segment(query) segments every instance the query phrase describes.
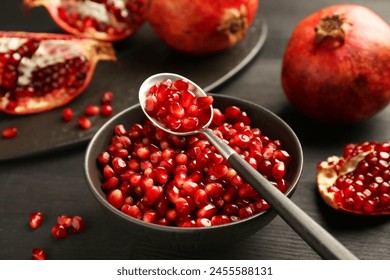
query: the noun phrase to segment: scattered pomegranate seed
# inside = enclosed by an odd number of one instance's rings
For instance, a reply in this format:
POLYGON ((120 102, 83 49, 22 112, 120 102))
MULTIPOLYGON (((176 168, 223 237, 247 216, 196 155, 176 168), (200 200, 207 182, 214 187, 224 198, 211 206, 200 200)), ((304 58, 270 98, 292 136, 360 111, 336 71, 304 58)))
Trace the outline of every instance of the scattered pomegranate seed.
MULTIPOLYGON (((97 161, 100 166, 103 178, 101 187, 111 205, 127 215, 147 222, 170 226, 189 227, 214 226, 241 220, 266 210, 270 207, 250 185, 245 182, 208 141, 198 136, 179 137, 170 135, 155 127, 149 120, 141 124, 135 124, 126 130, 124 124, 118 124, 114 129, 112 138, 106 149, 98 155, 97 161)), ((282 149, 282 143, 276 139, 270 139, 257 128, 251 128, 249 117, 239 107, 229 107, 215 115, 218 121, 213 120, 210 128, 212 129, 255 168, 265 176, 280 191, 285 192, 288 186, 284 178, 292 160, 288 152, 282 149)), ((155 99, 161 102, 169 96, 174 100, 180 100, 180 95, 170 91, 171 83, 167 81, 152 90, 156 91, 155 99)), ((181 106, 174 105, 172 118, 181 116, 183 108, 190 108, 189 100, 181 102, 181 106)), ((183 96, 193 101, 193 95, 183 92, 183 96)), ((209 100, 202 100, 200 106, 209 106, 209 100)), ((184 84, 178 81, 176 91, 180 88, 185 88, 184 84)))
POLYGON ((74 117, 74 113, 72 109, 70 108, 65 108, 62 113, 62 119, 66 122, 67 122, 71 121, 74 117))
POLYGON ((111 91, 107 91, 103 93, 101 97, 101 102, 102 104, 106 104, 111 102, 113 98, 113 93, 111 91))
POLYGON ((101 107, 101 112, 102 116, 107 117, 111 116, 113 113, 113 107, 109 104, 103 104, 101 107))
POLYGON ((29 224, 30 228, 35 229, 37 229, 41 224, 43 220, 43 216, 41 212, 34 212, 30 214, 29 220, 29 224))
POLYGON ((67 228, 71 227, 72 223, 72 218, 66 215, 65 215, 62 214, 57 217, 57 224, 64 226, 66 228, 67 228))
POLYGON ((84 116, 80 116, 78 119, 78 123, 79 127, 85 130, 89 129, 90 127, 91 129, 92 123, 88 118, 84 116))
POLYGON ((35 260, 46 260, 46 254, 43 249, 39 248, 34 248, 32 251, 32 259, 35 260))
POLYGON ((72 233, 80 233, 84 231, 85 231, 85 222, 83 218, 77 215, 72 218, 72 223, 71 225, 72 229, 72 233))
POLYGON ((90 116, 94 116, 99 114, 100 113, 100 109, 99 106, 92 105, 88 105, 85 109, 84 111, 85 115, 90 116))
POLYGON ((67 232, 66 228, 62 225, 58 224, 56 224, 52 227, 51 234, 52 232, 52 237, 56 239, 62 239, 66 237, 67 237, 67 232))
POLYGON ((6 139, 8 139, 16 137, 18 134, 18 129, 15 127, 10 127, 3 129, 2 133, 2 137, 6 139))

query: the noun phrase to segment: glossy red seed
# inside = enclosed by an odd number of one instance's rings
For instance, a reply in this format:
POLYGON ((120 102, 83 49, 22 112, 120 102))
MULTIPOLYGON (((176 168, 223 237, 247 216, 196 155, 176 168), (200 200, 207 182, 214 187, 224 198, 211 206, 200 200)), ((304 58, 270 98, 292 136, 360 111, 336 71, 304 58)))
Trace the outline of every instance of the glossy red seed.
POLYGON ((121 207, 121 211, 126 214, 132 217, 137 219, 141 219, 142 217, 142 213, 138 206, 135 205, 131 205, 125 204, 121 207))
POLYGON ((84 232, 86 227, 85 222, 85 221, 81 216, 75 215, 72 219, 72 225, 71 223, 72 233, 78 234, 76 233, 79 233, 84 232))
POLYGON ((124 202, 124 198, 122 192, 118 189, 114 189, 108 193, 107 198, 108 202, 114 207, 118 209, 122 206, 124 202))
POLYGON ((109 104, 103 104, 101 107, 101 112, 102 116, 107 117, 111 116, 113 113, 113 107, 109 104))
POLYGON ((30 228, 35 229, 36 229, 40 226, 43 221, 43 214, 40 212, 34 212, 30 214, 29 220, 29 224, 30 228))
POLYGON ((72 223, 72 218, 66 215, 62 214, 57 217, 57 224, 64 226, 66 228, 67 228, 71 227, 72 223))
POLYGON ((92 123, 88 118, 84 116, 80 116, 78 119, 78 123, 79 127, 85 130, 86 130, 92 127, 92 123))
POLYGON ((74 117, 74 113, 72 109, 70 108, 65 108, 62 112, 62 119, 66 122, 67 122, 71 121, 74 117))
POLYGON ((36 247, 38 248, 33 248, 32 253, 32 260, 45 260, 47 259, 45 251, 43 249, 36 247))
POLYGON ((88 116, 94 116, 99 114, 100 112, 100 108, 98 106, 94 105, 88 105, 84 110, 84 114, 88 116))
POLYGON ((6 139, 10 139, 16 137, 18 134, 18 129, 15 127, 8 127, 2 130, 2 137, 6 139))
POLYGON ((112 92, 111 91, 107 91, 103 93, 101 97, 101 103, 104 104, 109 103, 113 100, 113 96, 114 96, 112 92))
POLYGON ((67 237, 67 232, 66 228, 62 225, 57 224, 53 226, 51 232, 53 238, 58 239, 62 239, 66 237, 67 237))

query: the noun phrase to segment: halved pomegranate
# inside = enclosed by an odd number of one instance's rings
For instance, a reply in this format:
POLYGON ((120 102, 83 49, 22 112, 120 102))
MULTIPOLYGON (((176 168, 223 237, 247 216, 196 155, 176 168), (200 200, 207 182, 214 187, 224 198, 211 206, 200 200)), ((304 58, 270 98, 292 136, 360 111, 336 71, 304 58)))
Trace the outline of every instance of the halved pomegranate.
POLYGON ((48 11, 55 22, 64 30, 69 33, 95 39, 106 41, 118 41, 130 36, 135 33, 144 21, 144 13, 146 0, 90 0, 80 1, 58 0, 24 0, 24 5, 29 8, 40 6, 44 6, 48 11))
POLYGON ((106 42, 100 42, 90 39, 86 39, 70 35, 20 32, 0 32, 0 111, 16 115, 37 113, 49 110, 66 104, 83 92, 90 82, 94 72, 98 60, 116 60, 115 52, 111 44, 106 42))
POLYGON ((317 180, 319 191, 326 203, 335 209, 352 213, 363 215, 381 215, 390 214, 390 142, 376 143, 378 142, 364 142, 357 144, 349 144, 345 146, 343 155, 339 157, 335 156, 330 157, 325 161, 318 162, 317 171, 317 180))

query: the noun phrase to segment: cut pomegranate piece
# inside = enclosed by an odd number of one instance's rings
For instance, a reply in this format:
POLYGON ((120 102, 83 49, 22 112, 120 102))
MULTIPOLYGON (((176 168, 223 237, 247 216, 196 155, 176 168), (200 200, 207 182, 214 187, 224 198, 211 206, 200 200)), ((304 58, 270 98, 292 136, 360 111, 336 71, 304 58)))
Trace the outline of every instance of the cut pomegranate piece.
POLYGON ((48 11, 55 22, 64 30, 72 34, 105 41, 118 41, 130 36, 136 32, 144 21, 144 16, 147 0, 116 0, 114 1, 108 0, 74 1, 60 0, 24 0, 24 4, 27 8, 31 8, 39 6, 44 6, 48 11))
POLYGON ((339 157, 335 156, 330 157, 325 161, 319 162, 317 168, 317 178, 318 188, 321 195, 326 203, 335 209, 361 215, 381 215, 390 214, 390 142, 376 143, 378 142, 364 142, 357 144, 350 144, 345 146, 343 155, 339 157))
POLYGON ((85 39, 70 35, 20 32, 0 32, 0 111, 16 115, 37 113, 53 109, 66 104, 82 93, 89 84, 94 72, 97 62, 101 60, 117 60, 111 43, 97 41, 89 39, 85 39))

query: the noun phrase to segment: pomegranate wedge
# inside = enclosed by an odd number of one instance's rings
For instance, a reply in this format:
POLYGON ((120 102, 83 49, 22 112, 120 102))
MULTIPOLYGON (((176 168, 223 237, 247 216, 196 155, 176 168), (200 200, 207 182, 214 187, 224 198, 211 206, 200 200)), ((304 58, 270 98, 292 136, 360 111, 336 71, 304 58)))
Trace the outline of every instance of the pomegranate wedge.
POLYGON ((334 156, 330 157, 325 161, 320 162, 317 167, 317 180, 319 191, 326 203, 335 209, 361 215, 383 215, 390 214, 390 142, 379 143, 373 142, 364 142, 357 144, 350 144, 345 146, 343 156, 334 156))
POLYGON ((63 30, 72 34, 104 41, 118 41, 130 36, 135 33, 144 21, 145 4, 146 0, 85 0, 81 1, 65 0, 24 0, 24 4, 27 8, 31 8, 39 6, 43 6, 46 8, 53 19, 63 30))
POLYGON ((78 37, 71 35, 18 32, 0 32, 0 111, 17 115, 38 113, 52 109, 66 104, 82 93, 89 84, 94 72, 98 60, 116 60, 114 49, 110 43, 97 41, 78 37))

